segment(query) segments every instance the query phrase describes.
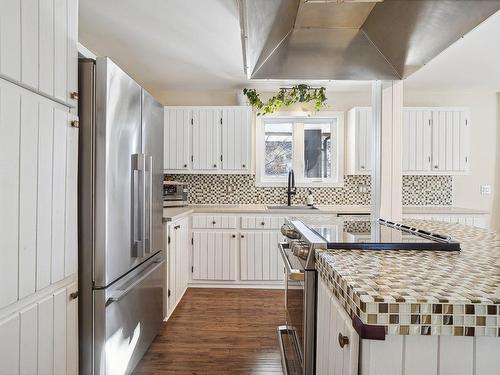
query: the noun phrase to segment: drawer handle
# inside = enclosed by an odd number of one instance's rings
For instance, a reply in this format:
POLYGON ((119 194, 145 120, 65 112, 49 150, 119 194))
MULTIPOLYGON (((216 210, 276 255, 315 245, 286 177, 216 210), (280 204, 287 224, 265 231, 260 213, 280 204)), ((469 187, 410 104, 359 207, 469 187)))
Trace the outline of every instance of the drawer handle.
POLYGON ((349 338, 341 333, 339 333, 338 340, 339 344, 341 348, 345 348, 343 347, 349 344, 349 338))
POLYGON ((74 300, 78 298, 79 297, 79 293, 78 291, 74 291, 76 292, 72 292, 69 296, 69 299, 72 300, 74 300))
POLYGON ((215 225, 216 223, 215 219, 213 222, 212 220, 212 224, 215 225))
POLYGON ((73 99, 78 100, 79 98, 79 93, 75 91, 74 91, 70 93, 70 98, 73 99))

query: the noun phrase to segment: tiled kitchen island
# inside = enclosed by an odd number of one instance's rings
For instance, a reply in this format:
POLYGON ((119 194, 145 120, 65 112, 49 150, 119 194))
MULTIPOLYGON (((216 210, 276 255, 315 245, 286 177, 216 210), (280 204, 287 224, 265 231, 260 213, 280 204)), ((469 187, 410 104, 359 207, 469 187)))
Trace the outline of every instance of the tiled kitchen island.
POLYGON ((500 366, 500 234, 473 227, 455 224, 421 221, 406 221, 411 225, 431 231, 450 235, 461 243, 461 252, 337 250, 316 252, 316 266, 320 276, 318 296, 317 357, 318 374, 337 374, 336 370, 330 373, 330 365, 356 367, 347 360, 359 363, 360 374, 498 374, 500 366), (350 343, 342 349, 337 341, 337 335, 348 338, 350 343), (332 344, 331 335, 336 338, 332 344))

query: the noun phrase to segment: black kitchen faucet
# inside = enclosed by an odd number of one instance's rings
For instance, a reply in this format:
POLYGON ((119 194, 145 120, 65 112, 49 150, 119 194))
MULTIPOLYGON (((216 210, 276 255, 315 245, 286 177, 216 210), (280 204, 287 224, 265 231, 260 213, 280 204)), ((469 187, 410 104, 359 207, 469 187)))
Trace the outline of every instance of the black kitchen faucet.
POLYGON ((296 191, 295 182, 293 169, 290 169, 289 173, 288 174, 288 179, 287 198, 287 205, 290 206, 291 206, 291 197, 296 194, 296 191))

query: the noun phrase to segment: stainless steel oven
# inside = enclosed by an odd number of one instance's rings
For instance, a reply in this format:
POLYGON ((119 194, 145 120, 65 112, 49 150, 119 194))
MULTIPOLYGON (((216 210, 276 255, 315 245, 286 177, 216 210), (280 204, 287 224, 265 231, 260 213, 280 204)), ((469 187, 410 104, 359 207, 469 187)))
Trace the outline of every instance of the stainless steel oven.
POLYGON ((287 374, 304 374, 309 375, 315 373, 316 301, 316 293, 317 279, 314 264, 314 248, 296 227, 300 222, 289 221, 281 230, 286 238, 286 242, 279 243, 278 248, 284 264, 285 274, 285 283, 284 287, 285 293, 286 323, 278 328, 278 337, 281 353, 283 371, 287 374))

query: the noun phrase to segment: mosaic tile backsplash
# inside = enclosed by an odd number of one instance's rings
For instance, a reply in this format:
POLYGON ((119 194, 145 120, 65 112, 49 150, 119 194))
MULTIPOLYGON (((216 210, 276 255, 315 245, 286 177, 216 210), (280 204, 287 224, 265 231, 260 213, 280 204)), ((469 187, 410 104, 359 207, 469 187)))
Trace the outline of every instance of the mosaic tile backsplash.
MULTIPOLYGON (((188 183, 190 187, 189 203, 194 204, 286 204, 286 187, 255 187, 255 175, 224 175, 194 174, 192 175, 167 175, 166 178, 188 183)), ((344 179, 344 187, 335 187, 297 188, 297 193, 293 198, 294 204, 304 204, 309 190, 313 193, 316 205, 370 205, 370 176, 360 175, 346 175, 344 179)), ((452 206, 452 176, 403 176, 403 205, 422 206, 427 205, 452 206)))

